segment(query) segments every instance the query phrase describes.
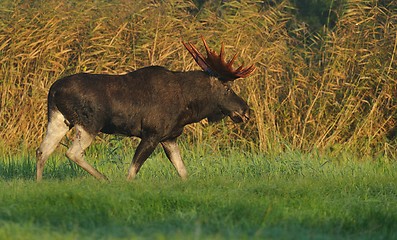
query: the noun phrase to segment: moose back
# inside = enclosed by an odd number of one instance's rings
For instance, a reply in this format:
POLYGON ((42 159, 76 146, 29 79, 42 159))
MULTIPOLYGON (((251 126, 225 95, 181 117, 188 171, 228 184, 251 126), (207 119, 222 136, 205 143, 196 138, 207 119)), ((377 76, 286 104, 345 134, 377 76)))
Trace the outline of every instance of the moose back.
POLYGON ((223 58, 223 45, 219 55, 209 49, 204 39, 203 40, 207 53, 207 57, 203 57, 191 43, 184 45, 204 71, 193 71, 183 72, 171 71, 161 66, 153 66, 142 68, 124 75, 113 75, 80 73, 57 80, 50 88, 48 96, 48 122, 47 131, 42 143, 36 152, 37 162, 36 179, 41 180, 45 163, 49 156, 53 152, 67 132, 74 126, 76 134, 72 144, 66 152, 67 157, 99 180, 107 178, 84 160, 84 151, 92 142, 99 132, 110 134, 121 134, 127 136, 135 136, 141 139, 133 157, 129 170, 127 179, 133 179, 143 164, 160 142, 167 156, 174 166, 183 180, 187 177, 187 172, 181 157, 180 151, 175 139, 182 134, 185 125, 196 122, 206 118, 212 122, 220 120, 228 115, 235 122, 240 122, 248 120, 249 107, 246 102, 231 89, 230 83, 237 78, 246 77, 254 71, 254 65, 247 68, 240 67, 234 71, 231 67, 236 56, 226 64, 223 58))

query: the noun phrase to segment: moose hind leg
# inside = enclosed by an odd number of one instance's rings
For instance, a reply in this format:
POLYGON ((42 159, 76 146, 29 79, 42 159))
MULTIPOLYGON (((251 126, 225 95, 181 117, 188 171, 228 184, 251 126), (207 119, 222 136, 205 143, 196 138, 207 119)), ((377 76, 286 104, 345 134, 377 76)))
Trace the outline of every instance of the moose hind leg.
POLYGON ((55 111, 51 113, 49 122, 47 127, 47 131, 45 136, 40 146, 36 151, 36 180, 39 181, 41 180, 45 163, 50 155, 56 148, 61 140, 68 131, 69 127, 65 122, 66 119, 64 117, 59 111, 55 111))
POLYGON ((177 171, 179 175, 183 180, 187 180, 187 172, 181 156, 179 148, 175 140, 166 140, 168 141, 161 142, 161 143, 166 154, 168 158, 171 162, 177 171))
POLYGON ((93 176, 98 179, 106 179, 106 177, 99 172, 97 170, 84 160, 84 152, 86 148, 88 148, 94 139, 95 136, 86 131, 82 126, 78 125, 75 126, 76 135, 71 147, 67 150, 66 155, 68 158, 77 164, 93 176))

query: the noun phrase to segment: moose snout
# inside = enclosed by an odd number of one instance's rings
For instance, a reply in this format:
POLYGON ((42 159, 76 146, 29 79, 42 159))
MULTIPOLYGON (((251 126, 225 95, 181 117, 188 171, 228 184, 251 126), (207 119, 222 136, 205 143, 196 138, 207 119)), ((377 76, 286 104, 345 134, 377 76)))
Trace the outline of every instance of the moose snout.
POLYGON ((235 111, 231 113, 230 118, 231 118, 233 122, 237 123, 246 122, 250 119, 250 115, 252 111, 252 110, 248 108, 241 111, 235 111))
POLYGON ((248 122, 250 119, 251 114, 252 116, 252 109, 249 108, 245 110, 243 116, 243 122, 248 122))

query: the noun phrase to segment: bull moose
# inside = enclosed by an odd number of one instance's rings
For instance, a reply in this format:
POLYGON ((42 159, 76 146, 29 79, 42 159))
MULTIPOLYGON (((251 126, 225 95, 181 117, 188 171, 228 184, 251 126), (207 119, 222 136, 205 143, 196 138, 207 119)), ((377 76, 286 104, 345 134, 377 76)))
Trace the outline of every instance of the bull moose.
POLYGON ((115 134, 139 137, 141 140, 136 150, 129 168, 127 179, 130 180, 135 178, 142 165, 160 142, 168 158, 176 169, 182 179, 187 179, 187 172, 181 157, 176 140, 182 133, 185 125, 197 122, 206 118, 211 122, 218 121, 227 116, 237 123, 248 120, 250 110, 246 102, 231 89, 230 83, 236 79, 247 77, 255 70, 254 64, 248 67, 239 66, 236 70, 232 67, 237 54, 227 63, 224 58, 224 45, 222 45, 219 55, 209 48, 204 38, 202 38, 208 57, 203 56, 192 43, 181 42, 186 48, 203 71, 190 71, 184 72, 172 71, 160 66, 153 66, 145 67, 123 75, 112 75, 80 73, 62 78, 53 83, 48 94, 48 124, 46 134, 40 146, 36 151, 37 165, 36 180, 41 181, 45 163, 49 156, 55 149, 61 140, 71 128, 75 126, 75 136, 72 144, 66 153, 67 157, 99 180, 107 178, 84 160, 84 151, 92 142, 98 133, 115 134))

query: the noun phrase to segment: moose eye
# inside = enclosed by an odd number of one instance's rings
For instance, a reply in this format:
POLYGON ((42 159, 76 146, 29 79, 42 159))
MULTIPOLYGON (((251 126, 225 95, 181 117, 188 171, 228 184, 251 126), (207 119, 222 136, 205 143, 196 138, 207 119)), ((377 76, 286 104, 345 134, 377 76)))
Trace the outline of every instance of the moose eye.
POLYGON ((231 90, 230 88, 226 88, 224 94, 225 95, 226 95, 230 94, 231 90))
POLYGON ((226 95, 227 94, 231 92, 232 90, 229 86, 225 86, 226 93, 225 91, 226 95))

